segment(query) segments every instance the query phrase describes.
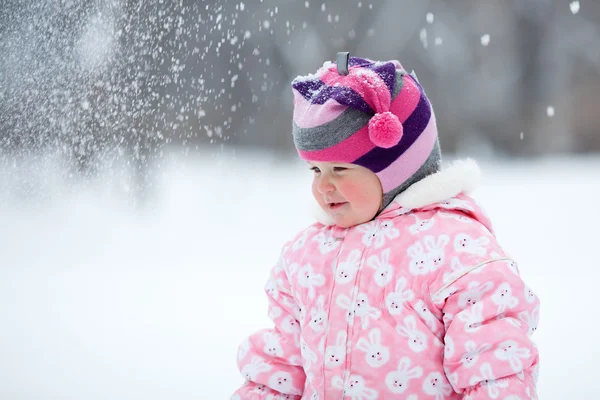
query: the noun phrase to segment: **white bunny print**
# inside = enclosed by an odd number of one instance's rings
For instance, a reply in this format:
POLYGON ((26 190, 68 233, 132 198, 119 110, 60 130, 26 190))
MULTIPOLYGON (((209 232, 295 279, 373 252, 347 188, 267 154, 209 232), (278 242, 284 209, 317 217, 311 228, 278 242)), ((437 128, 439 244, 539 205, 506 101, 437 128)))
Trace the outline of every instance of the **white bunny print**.
POLYGON ((388 248, 381 253, 381 258, 374 256, 369 257, 367 261, 368 266, 375 270, 374 275, 374 280, 377 285, 381 287, 385 287, 392 279, 392 267, 389 262, 390 248, 388 248))
POLYGON ((397 326, 396 329, 399 334, 404 337, 408 339, 408 345, 410 349, 417 353, 424 351, 427 347, 427 338, 425 334, 421 331, 417 329, 416 324, 416 318, 411 315, 404 319, 404 326, 397 326))
POLYGON ((519 319, 527 324, 529 328, 527 333, 530 337, 537 329, 539 317, 539 307, 537 307, 530 313, 527 311, 523 311, 518 314, 519 319))
POLYGON ((504 262, 506 263, 508 267, 515 275, 519 276, 519 272, 517 263, 515 261, 511 260, 505 260, 504 262))
POLYGON ((338 264, 337 269, 335 276, 336 283, 344 284, 348 283, 354 280, 355 275, 358 270, 361 256, 361 251, 357 249, 356 249, 349 253, 347 260, 338 264))
POLYGON ((450 209, 460 208, 465 209, 470 211, 474 211, 473 207, 469 204, 469 202, 455 198, 452 198, 439 203, 440 207, 450 209))
POLYGON ((363 233, 362 243, 369 246, 373 242, 375 249, 380 249, 385 243, 387 239, 393 239, 399 237, 399 230, 395 228, 392 221, 386 221, 378 227, 376 220, 358 227, 358 230, 363 233))
POLYGON ((291 393, 299 396, 302 392, 293 386, 291 373, 281 371, 275 373, 270 377, 269 382, 269 387, 273 388, 279 392, 286 393, 291 393))
POLYGON ((286 266, 287 267, 286 271, 287 273, 288 279, 291 279, 294 275, 300 268, 300 266, 296 263, 292 263, 286 266))
POLYGON ((318 242, 319 246, 319 250, 323 255, 328 253, 335 249, 342 243, 331 236, 326 236, 324 232, 321 232, 312 239, 318 242))
POLYGON ((448 378, 448 380, 454 387, 458 387, 459 381, 459 377, 458 372, 450 373, 448 373, 447 368, 448 367, 444 367, 444 370, 448 378))
POLYGON ((321 274, 316 274, 310 264, 307 264, 298 271, 298 281, 299 285, 308 289, 308 297, 312 300, 315 296, 315 287, 322 287, 325 283, 325 277, 321 274))
POLYGON ((481 386, 487 388, 489 397, 495 400, 499 395, 499 388, 504 388, 508 387, 508 382, 505 380, 493 380, 494 375, 489 363, 483 363, 480 368, 480 372, 481 376, 473 376, 470 381, 470 385, 473 386, 481 382, 481 386))
POLYGON ((413 214, 416 220, 415 224, 411 225, 409 228, 409 232, 413 234, 414 235, 420 232, 423 232, 428 230, 432 227, 433 227, 435 221, 433 218, 421 220, 417 214, 413 214))
POLYGON ((264 359, 255 356, 251 359, 250 363, 245 365, 241 370, 241 374, 249 381, 255 381, 257 376, 262 373, 270 371, 272 368, 272 366, 264 362, 264 359))
POLYGON ((397 394, 403 393, 408 389, 410 380, 422 377, 423 372, 422 368, 418 366, 411 368, 411 360, 407 357, 402 357, 399 363, 397 370, 387 374, 385 381, 387 387, 392 393, 397 394))
POLYGON ((300 348, 301 352, 301 355, 304 361, 304 365, 303 366, 305 370, 309 370, 311 367, 313 363, 317 363, 318 359, 316 353, 311 350, 303 338, 300 339, 301 344, 300 348))
POLYGON ((469 368, 473 366, 477 363, 480 354, 491 349, 492 346, 489 344, 484 344, 478 347, 476 342, 472 341, 467 341, 465 344, 465 348, 467 351, 461 358, 461 362, 464 367, 469 368))
POLYGON ((367 329, 369 324, 369 319, 378 320, 381 316, 381 312, 378 308, 369 306, 368 297, 365 293, 359 293, 356 298, 356 302, 353 306, 350 299, 346 296, 342 294, 339 295, 336 300, 337 305, 348 311, 347 317, 352 319, 352 314, 361 319, 361 325, 362 329, 367 329))
POLYGON ((389 349, 381 345, 381 332, 379 328, 374 328, 368 333, 369 341, 362 337, 357 341, 357 349, 366 353, 365 359, 368 365, 374 368, 378 368, 384 365, 389 361, 390 355, 389 349))
POLYGON ((294 396, 295 395, 285 394, 276 394, 278 395, 268 394, 265 400, 292 400, 294 396))
POLYGON ((414 298, 414 294, 411 290, 407 288, 407 282, 406 278, 402 277, 397 280, 395 287, 395 292, 389 293, 386 297, 386 305, 388 310, 391 315, 397 315, 401 314, 404 308, 404 304, 414 298))
POLYGON ((474 239, 466 234, 462 233, 456 236, 454 242, 454 247, 455 251, 478 255, 479 256, 484 256, 487 254, 487 250, 486 246, 490 245, 490 240, 488 237, 484 236, 477 239, 474 239))
POLYGON ((282 331, 289 333, 293 335, 295 345, 299 348, 299 340, 301 332, 300 324, 293 315, 287 315, 283 320, 281 326, 282 331))
POLYGON ((287 306, 291 308, 291 314, 293 315, 295 319, 301 323, 303 323, 304 320, 306 316, 306 307, 298 300, 297 300, 295 305, 294 302, 289 302, 292 304, 288 304, 285 299, 287 298, 285 296, 284 298, 284 302, 287 306))
POLYGON ((510 365, 514 372, 519 372, 523 370, 523 364, 521 359, 528 359, 530 356, 530 350, 527 348, 518 346, 518 343, 513 340, 509 340, 502 342, 499 346, 494 352, 495 357, 500 360, 504 361, 508 361, 510 365))
POLYGON ((278 285, 282 285, 282 280, 280 279, 274 280, 273 277, 270 277, 265 286, 266 291, 272 298, 277 299, 279 295, 278 285))
POLYGON ((283 256, 283 252, 279 257, 274 267, 273 268, 273 273, 274 275, 278 274, 282 271, 285 271, 285 268, 286 262, 283 256))
POLYGON ((271 320, 274 320, 278 318, 283 314, 283 310, 281 308, 274 306, 268 311, 268 315, 271 320))
POLYGON ((524 290, 525 294, 524 299, 525 297, 526 302, 530 304, 536 301, 536 296, 532 290, 526 284, 524 290))
POLYGON ((532 372, 532 377, 535 384, 537 385, 539 377, 539 364, 537 364, 533 367, 532 372))
POLYGON ((461 321, 465 322, 465 332, 475 332, 479 330, 483 321, 483 302, 478 302, 472 306, 465 309, 457 314, 461 321))
POLYGON ((469 283, 467 290, 463 292, 459 295, 458 301, 458 305, 462 308, 466 308, 468 306, 472 306, 480 302, 482 298, 485 293, 490 291, 493 287, 492 281, 481 284, 478 282, 474 281, 469 283))
POLYGON ((336 340, 336 344, 332 346, 327 346, 325 353, 325 365, 328 367, 336 367, 340 365, 345 361, 346 351, 346 343, 347 337, 346 332, 347 331, 343 330, 337 333, 336 340))
POLYGON ((434 271, 443 265, 445 261, 445 252, 444 247, 449 243, 449 237, 446 235, 440 235, 436 241, 433 236, 426 236, 423 241, 428 251, 427 255, 428 259, 429 270, 434 271))
POLYGON ((452 392, 452 387, 442 375, 441 373, 437 372, 432 372, 427 376, 423 382, 423 391, 427 394, 434 397, 437 400, 444 400, 446 396, 450 395, 452 392))
POLYGON ((276 333, 270 332, 264 332, 263 339, 265 343, 264 348, 265 353, 272 357, 283 357, 284 354, 283 349, 280 343, 280 337, 276 333))
POLYGON ((400 236, 400 233, 398 229, 394 227, 394 223, 390 220, 387 220, 381 224, 379 229, 376 235, 375 244, 375 248, 378 249, 382 247, 385 243, 387 239, 394 239, 400 236))
POLYGON ((494 303, 498 306, 498 313, 504 313, 507 309, 511 309, 517 306, 520 300, 515 296, 512 295, 512 288, 507 282, 500 284, 498 288, 492 296, 491 298, 494 303))
POLYGON ((324 308, 324 295, 320 295, 316 302, 316 307, 311 309, 310 313, 311 319, 308 325, 316 332, 324 332, 327 326, 328 317, 327 313, 324 308))
POLYGON ((344 386, 342 379, 337 376, 333 378, 332 382, 333 386, 343 390, 343 394, 344 398, 348 397, 352 400, 376 400, 378 397, 378 392, 374 389, 366 387, 364 380, 361 376, 355 375, 350 375, 348 382, 344 386))
POLYGON ((443 283, 446 284, 450 283, 458 277, 457 275, 462 273, 465 269, 465 266, 463 265, 458 257, 453 257, 451 261, 451 267, 450 271, 444 272, 443 279, 443 283))
POLYGON ((304 247, 306 242, 307 237, 317 229, 313 227, 308 227, 303 233, 293 244, 292 247, 292 251, 294 252, 304 247))
POLYGON ((421 318, 426 324, 429 329, 433 333, 437 332, 439 328, 439 322, 433 314, 429 309, 423 300, 418 300, 415 304, 414 308, 421 318))
POLYGON ((293 315, 289 315, 284 318, 282 325, 282 330, 287 333, 300 333, 301 329, 299 324, 295 317, 293 315))
POLYGON ((245 357, 248 352, 250 348, 250 342, 248 338, 246 338, 240 345, 238 349, 238 361, 240 361, 245 357))
POLYGON ((414 275, 425 275, 429 272, 428 267, 428 257, 425 251, 421 242, 417 241, 407 249, 407 253, 411 258, 410 262, 409 267, 410 272, 414 275))
POLYGON ((368 296, 364 293, 359 293, 357 296, 355 305, 354 310, 354 314, 361 319, 361 325, 362 329, 367 329, 369 325, 369 319, 378 320, 381 316, 381 311, 376 307, 371 307, 368 300, 368 296))
POLYGON ((438 215, 442 218, 449 219, 453 219, 457 220, 461 222, 470 224, 473 223, 473 219, 461 214, 457 214, 453 212, 439 212, 438 215))
POLYGON ((444 355, 447 359, 448 358, 453 356, 455 351, 455 346, 454 341, 453 341, 451 336, 447 335, 444 339, 444 355))

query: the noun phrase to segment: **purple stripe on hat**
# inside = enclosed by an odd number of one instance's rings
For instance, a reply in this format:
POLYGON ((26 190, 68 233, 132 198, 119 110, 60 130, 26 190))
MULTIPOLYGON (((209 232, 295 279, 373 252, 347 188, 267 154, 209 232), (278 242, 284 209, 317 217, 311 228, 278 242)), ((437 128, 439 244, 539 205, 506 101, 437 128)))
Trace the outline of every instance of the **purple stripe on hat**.
POLYGON ((366 113, 374 114, 373 110, 357 92, 350 88, 342 86, 338 86, 332 87, 317 79, 309 80, 295 81, 292 85, 302 96, 313 104, 323 104, 330 99, 334 99, 339 103, 353 108, 366 113))
POLYGON ((367 66, 373 64, 373 61, 358 57, 350 57, 348 64, 349 67, 362 66, 362 67, 367 66))
POLYGON ((424 130, 432 117, 430 105, 421 88, 419 87, 421 94, 419 102, 416 108, 407 120, 403 124, 403 135, 399 143, 395 146, 387 149, 385 148, 377 147, 355 161, 353 163, 366 167, 377 173, 386 168, 408 149, 417 139, 424 130))
POLYGON ((391 62, 380 63, 376 63, 370 60, 362 58, 356 57, 350 57, 348 65, 351 67, 363 67, 372 70, 379 75, 386 84, 389 89, 391 94, 393 93, 395 85, 396 71, 395 65, 391 62))
POLYGON ((292 87, 300 93, 305 99, 310 100, 314 97, 315 93, 321 90, 326 84, 317 78, 312 79, 300 80, 299 79, 292 82, 292 87))
POLYGON ((368 67, 378 74, 385 83, 390 91, 390 95, 394 93, 395 84, 396 76, 396 69, 394 64, 390 62, 379 64, 380 65, 375 64, 371 67, 368 67))

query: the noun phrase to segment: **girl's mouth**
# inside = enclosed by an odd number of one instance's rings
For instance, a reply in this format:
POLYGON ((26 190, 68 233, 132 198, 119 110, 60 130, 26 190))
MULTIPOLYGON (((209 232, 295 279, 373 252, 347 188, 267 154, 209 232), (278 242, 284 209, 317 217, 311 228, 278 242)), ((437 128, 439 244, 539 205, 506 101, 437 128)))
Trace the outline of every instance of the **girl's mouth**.
POLYGON ((347 202, 341 202, 339 203, 329 203, 329 209, 331 210, 335 210, 343 206, 347 202))

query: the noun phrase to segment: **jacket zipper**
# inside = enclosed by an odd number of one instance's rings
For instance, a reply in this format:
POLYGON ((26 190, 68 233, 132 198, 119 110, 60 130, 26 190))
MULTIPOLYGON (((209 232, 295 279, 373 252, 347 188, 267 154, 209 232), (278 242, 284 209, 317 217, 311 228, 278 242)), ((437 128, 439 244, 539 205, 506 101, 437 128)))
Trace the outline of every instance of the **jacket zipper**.
MULTIPOLYGON (((373 238, 370 243, 364 246, 359 263, 359 267, 356 276, 352 289, 350 308, 348 312, 350 313, 346 329, 346 341, 345 350, 346 354, 344 366, 343 383, 343 395, 342 399, 346 398, 345 393, 345 389, 348 383, 350 374, 352 339, 353 330, 356 318, 355 312, 356 310, 356 303, 359 291, 360 281, 365 261, 365 253, 372 243, 373 238)), ((381 223, 377 220, 377 224, 373 231, 373 235, 378 234, 381 223)))

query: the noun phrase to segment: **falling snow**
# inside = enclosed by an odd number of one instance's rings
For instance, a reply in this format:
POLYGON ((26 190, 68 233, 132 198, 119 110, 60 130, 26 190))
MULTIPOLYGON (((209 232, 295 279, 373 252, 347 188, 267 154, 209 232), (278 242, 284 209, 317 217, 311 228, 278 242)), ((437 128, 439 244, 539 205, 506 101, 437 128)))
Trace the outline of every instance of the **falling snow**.
POLYGON ((485 34, 481 36, 481 44, 484 46, 488 46, 490 42, 490 36, 489 34, 485 34))
POLYGON ((419 36, 422 44, 425 49, 429 48, 428 47, 427 31, 424 27, 423 29, 421 29, 419 36))
POLYGON ((570 3, 570 9, 573 14, 577 14, 578 13, 580 9, 580 5, 579 1, 574 1, 570 3))

